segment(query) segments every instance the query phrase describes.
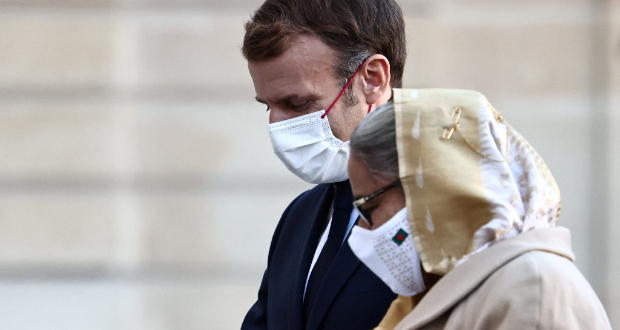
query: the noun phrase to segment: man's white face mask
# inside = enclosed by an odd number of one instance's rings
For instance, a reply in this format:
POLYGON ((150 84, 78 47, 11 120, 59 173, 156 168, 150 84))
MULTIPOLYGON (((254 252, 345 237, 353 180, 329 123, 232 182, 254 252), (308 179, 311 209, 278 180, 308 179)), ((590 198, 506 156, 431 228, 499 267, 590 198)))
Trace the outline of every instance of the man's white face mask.
POLYGON ((350 85, 362 66, 360 66, 329 108, 308 114, 274 123, 268 125, 274 151, 277 156, 291 172, 307 182, 316 184, 338 182, 348 179, 347 165, 350 153, 349 141, 343 142, 333 135, 327 116, 329 112, 350 85))
POLYGON ((271 124, 269 124, 272 145, 275 153, 289 170, 305 181, 317 184, 343 181, 348 179, 347 164, 350 153, 349 141, 343 142, 335 137, 332 132, 324 110, 316 112, 271 124))
POLYGON ((355 225, 348 240, 351 249, 357 257, 395 293, 406 296, 413 296, 425 290, 419 256, 415 247, 411 234, 410 226, 407 217, 407 209, 403 208, 389 220, 378 228, 373 230, 369 230, 355 225))

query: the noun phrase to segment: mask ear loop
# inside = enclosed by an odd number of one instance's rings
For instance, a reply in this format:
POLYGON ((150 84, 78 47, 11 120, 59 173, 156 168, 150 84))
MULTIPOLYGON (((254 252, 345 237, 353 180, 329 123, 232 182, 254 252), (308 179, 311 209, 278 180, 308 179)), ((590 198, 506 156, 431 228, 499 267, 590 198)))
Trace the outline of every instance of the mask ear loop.
MULTIPOLYGON (((338 96, 333 102, 327 109, 323 115, 322 114, 321 119, 324 119, 331 110, 336 103, 342 96, 353 81, 355 77, 361 69, 363 65, 360 65, 360 66, 353 75, 344 88, 343 88, 338 96)), ((370 113, 370 107, 373 107, 370 104, 369 111, 370 113)))

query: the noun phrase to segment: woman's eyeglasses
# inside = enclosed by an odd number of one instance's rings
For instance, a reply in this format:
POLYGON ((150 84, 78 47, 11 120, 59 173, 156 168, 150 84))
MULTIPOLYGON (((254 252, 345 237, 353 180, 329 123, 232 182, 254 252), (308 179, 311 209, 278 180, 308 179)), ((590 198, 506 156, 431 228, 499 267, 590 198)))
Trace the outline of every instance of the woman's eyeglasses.
POLYGON ((353 201, 353 206, 359 213, 361 217, 368 225, 372 227, 372 223, 370 215, 374 208, 365 209, 359 208, 364 204, 370 200, 380 195, 394 187, 400 185, 400 179, 397 179, 388 185, 374 192, 367 196, 361 197, 353 201))

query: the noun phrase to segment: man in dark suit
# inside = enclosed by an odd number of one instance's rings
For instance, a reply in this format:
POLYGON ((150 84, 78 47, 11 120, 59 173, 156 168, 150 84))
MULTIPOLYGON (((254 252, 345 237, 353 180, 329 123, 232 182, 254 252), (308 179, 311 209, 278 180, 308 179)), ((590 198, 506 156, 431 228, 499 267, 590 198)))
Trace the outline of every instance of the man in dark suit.
POLYGON ((355 257, 345 240, 359 215, 353 209, 347 170, 347 163, 350 152, 348 142, 353 130, 369 111, 390 102, 392 87, 401 87, 406 51, 404 24, 400 9, 394 0, 266 0, 245 26, 246 32, 242 49, 256 90, 256 100, 266 105, 269 112, 269 128, 274 151, 288 169, 304 180, 318 185, 295 199, 284 212, 272 238, 267 265, 255 304, 249 310, 242 324, 242 330, 371 329, 378 325, 396 295, 355 257))

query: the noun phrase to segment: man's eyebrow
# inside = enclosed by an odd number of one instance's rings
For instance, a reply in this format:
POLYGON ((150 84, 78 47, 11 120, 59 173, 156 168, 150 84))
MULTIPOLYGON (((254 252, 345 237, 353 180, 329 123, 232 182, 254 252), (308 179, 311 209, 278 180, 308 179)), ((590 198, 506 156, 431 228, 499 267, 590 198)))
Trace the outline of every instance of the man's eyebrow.
MULTIPOLYGON (((302 95, 296 94, 290 94, 279 99, 274 102, 276 104, 280 104, 289 105, 291 104, 293 100, 314 101, 318 100, 321 98, 319 95, 315 94, 302 95)), ((258 102, 263 104, 267 104, 267 102, 257 96, 256 95, 255 100, 258 102)))

